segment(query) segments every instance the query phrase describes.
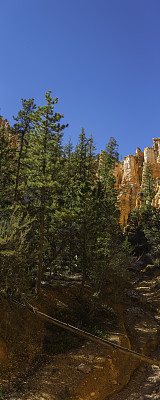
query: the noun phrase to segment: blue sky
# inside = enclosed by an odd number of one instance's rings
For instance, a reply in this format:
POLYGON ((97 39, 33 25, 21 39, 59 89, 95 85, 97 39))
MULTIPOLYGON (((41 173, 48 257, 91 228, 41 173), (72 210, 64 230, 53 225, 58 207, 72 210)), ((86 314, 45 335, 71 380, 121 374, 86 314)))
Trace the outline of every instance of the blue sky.
POLYGON ((53 97, 57 96, 59 100, 56 110, 64 114, 64 122, 69 124, 64 136, 64 143, 68 142, 69 136, 75 146, 82 126, 89 137, 92 131, 98 152, 103 149, 111 136, 115 138, 119 145, 119 152, 122 157, 135 152, 137 146, 142 149, 147 146, 152 147, 152 137, 160 137, 160 0, 19 0, 1 0, 0 42, 0 114, 13 124, 12 115, 16 115, 21 106, 21 98, 35 98, 35 102, 40 105, 44 104, 45 91, 52 90, 53 97))

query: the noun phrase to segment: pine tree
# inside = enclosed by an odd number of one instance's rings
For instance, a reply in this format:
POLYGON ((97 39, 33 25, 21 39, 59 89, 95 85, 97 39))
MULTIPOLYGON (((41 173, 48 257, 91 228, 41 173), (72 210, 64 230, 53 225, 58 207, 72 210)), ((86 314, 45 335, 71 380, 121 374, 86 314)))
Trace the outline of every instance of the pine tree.
POLYGON ((22 199, 25 184, 23 171, 25 168, 24 158, 26 157, 27 149, 29 141, 30 133, 34 126, 35 118, 35 112, 36 106, 34 103, 34 99, 30 99, 28 100, 22 99, 22 110, 19 111, 17 117, 12 116, 16 122, 12 129, 12 135, 17 136, 16 143, 16 154, 17 164, 15 174, 15 179, 14 198, 14 202, 17 203, 18 199, 22 199), (22 191, 22 196, 21 193, 21 189, 22 191))
POLYGON ((75 211, 77 215, 77 232, 78 244, 77 248, 78 252, 77 257, 77 261, 82 271, 82 290, 84 285, 86 277, 87 272, 89 271, 90 263, 89 249, 90 245, 89 246, 91 232, 90 219, 90 208, 92 191, 92 187, 94 183, 96 176, 96 168, 97 166, 95 160, 93 141, 92 137, 89 139, 87 139, 83 127, 81 133, 79 136, 79 141, 76 147, 74 156, 75 174, 74 189, 76 194, 76 198, 75 211))
POLYGON ((35 114, 36 125, 34 129, 31 133, 27 156, 28 168, 27 193, 39 211, 40 228, 39 233, 39 250, 37 274, 37 293, 40 294, 41 290, 42 269, 44 244, 45 226, 45 217, 47 210, 48 199, 53 198, 54 187, 56 186, 58 177, 58 170, 62 153, 61 143, 63 134, 62 132, 67 125, 60 125, 60 121, 63 116, 59 113, 54 113, 54 105, 57 104, 58 99, 56 98, 52 101, 51 95, 51 91, 48 91, 45 96, 47 104, 41 107, 39 107, 35 114))
POLYGON ((113 174, 113 170, 115 166, 115 164, 118 160, 119 158, 118 149, 118 145, 116 141, 113 137, 111 137, 108 143, 104 152, 102 152, 99 165, 99 174, 101 181, 103 184, 105 188, 105 194, 108 198, 108 201, 110 198, 110 207, 113 203, 113 209, 118 210, 114 208, 116 203, 117 205, 117 192, 115 188, 115 178, 113 174))
POLYGON ((156 193, 156 184, 152 171, 150 164, 145 164, 142 180, 141 197, 141 205, 140 210, 136 209, 131 212, 129 216, 128 223, 128 232, 127 232, 130 242, 133 247, 134 254, 141 256, 144 254, 146 258, 146 262, 154 262, 155 259, 159 257, 159 234, 158 230, 159 224, 159 213, 152 204, 152 201, 156 193))
POLYGON ((144 208, 148 207, 147 208, 151 206, 152 201, 156 193, 155 180, 153 177, 153 175, 151 167, 149 163, 148 162, 145 166, 142 178, 142 187, 141 191, 142 199, 141 212, 144 208))
POLYGON ((104 284, 108 280, 113 280, 123 276, 125 271, 124 266, 124 259, 126 262, 126 252, 123 244, 123 240, 119 223, 119 212, 117 196, 117 192, 115 189, 115 179, 113 175, 113 170, 115 162, 118 160, 117 143, 112 137, 106 146, 106 150, 101 155, 99 163, 99 168, 97 176, 97 184, 95 189, 93 207, 93 218, 96 231, 94 235, 93 234, 94 242, 92 256, 92 260, 93 268, 92 275, 97 287, 99 287, 104 284))
POLYGON ((25 217, 19 208, 20 207, 15 207, 9 216, 1 217, 0 222, 0 263, 1 267, 0 274, 1 284, 4 289, 6 282, 12 290, 17 287, 21 290, 19 291, 23 291, 28 287, 25 285, 31 284, 29 271, 34 255, 31 250, 30 241, 30 233, 32 226, 33 222, 26 213, 25 217))
POLYGON ((2 121, 0 129, 0 204, 1 216, 10 213, 10 211, 12 207, 13 198, 13 194, 12 190, 14 182, 15 162, 15 148, 10 136, 10 128, 6 128, 5 123, 6 122, 2 121))
POLYGON ((76 252, 76 222, 75 203, 76 195, 74 189, 74 179, 75 175, 74 166, 74 158, 73 147, 70 141, 65 147, 63 155, 62 160, 59 179, 59 187, 57 193, 57 204, 56 211, 51 227, 52 231, 52 235, 54 231, 54 245, 57 244, 55 251, 55 255, 57 258, 56 263, 60 263, 59 264, 63 270, 63 266, 68 268, 71 273, 74 267, 75 260, 74 259, 76 252))

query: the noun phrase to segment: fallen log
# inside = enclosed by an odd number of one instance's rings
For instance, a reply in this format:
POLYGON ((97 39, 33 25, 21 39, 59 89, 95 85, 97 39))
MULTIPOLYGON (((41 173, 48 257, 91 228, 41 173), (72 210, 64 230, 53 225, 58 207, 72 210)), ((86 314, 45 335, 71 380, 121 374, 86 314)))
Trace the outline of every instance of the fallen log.
POLYGON ((78 328, 67 323, 65 323, 54 318, 40 311, 32 305, 27 301, 23 304, 15 300, 12 300, 16 303, 22 306, 27 308, 27 310, 42 318, 55 325, 81 336, 105 346, 109 346, 115 349, 116 350, 134 357, 142 361, 152 365, 156 365, 160 367, 160 361, 156 360, 144 355, 116 344, 106 339, 101 338, 85 331, 78 328))

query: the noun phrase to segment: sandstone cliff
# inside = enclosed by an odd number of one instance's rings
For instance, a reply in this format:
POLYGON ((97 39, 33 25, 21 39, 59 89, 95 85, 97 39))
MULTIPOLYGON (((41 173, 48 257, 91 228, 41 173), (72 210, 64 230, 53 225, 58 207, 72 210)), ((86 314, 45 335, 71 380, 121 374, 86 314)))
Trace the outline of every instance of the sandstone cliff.
POLYGON ((7 119, 3 119, 2 115, 1 117, 0 115, 0 128, 4 128, 6 132, 9 128, 9 123, 7 119))
POLYGON ((138 147, 136 150, 135 155, 129 155, 125 157, 123 161, 116 163, 114 171, 114 175, 116 179, 116 187, 119 191, 119 204, 121 212, 120 222, 123 228, 127 223, 128 215, 131 210, 135 207, 140 207, 140 193, 145 166, 148 162, 152 168, 153 176, 156 180, 157 192, 155 197, 153 200, 153 205, 156 207, 160 207, 160 138, 156 139, 153 139, 153 148, 146 147, 143 153, 138 147))
POLYGON ((11 131, 11 129, 9 123, 7 119, 3 119, 3 118, 0 114, 0 135, 6 134, 5 135, 7 138, 8 136, 9 141, 11 145, 11 146, 15 147, 17 145, 18 141, 18 135, 13 135, 11 131))

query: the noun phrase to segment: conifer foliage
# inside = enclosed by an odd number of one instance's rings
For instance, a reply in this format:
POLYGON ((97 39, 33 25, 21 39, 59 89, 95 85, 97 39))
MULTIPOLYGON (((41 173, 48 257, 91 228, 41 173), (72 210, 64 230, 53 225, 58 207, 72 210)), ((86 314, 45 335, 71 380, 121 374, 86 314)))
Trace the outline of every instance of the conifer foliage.
POLYGON ((115 275, 122 276, 124 272, 124 262, 126 255, 119 223, 119 212, 113 174, 114 165, 118 158, 118 145, 114 138, 110 138, 105 150, 101 156, 96 155, 92 136, 87 138, 83 127, 75 150, 71 143, 63 147, 63 131, 68 125, 60 124, 64 115, 54 111, 59 99, 52 99, 51 90, 45 94, 46 105, 42 106, 36 106, 34 99, 22 100, 22 108, 15 119, 16 123, 10 130, 11 141, 2 126, 0 134, 0 189, 1 231, 0 248, 1 272, 8 279, 8 271, 10 271, 11 283, 19 285, 20 277, 23 277, 23 286, 27 281, 24 277, 36 278, 37 295, 41 293, 41 283, 48 273, 54 280, 55 274, 69 273, 71 274, 80 273, 82 278, 81 293, 86 279, 91 279, 98 288, 109 279, 115 279, 115 275))

